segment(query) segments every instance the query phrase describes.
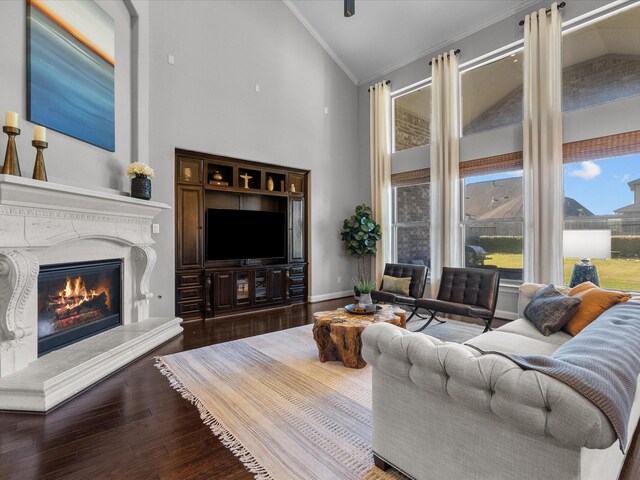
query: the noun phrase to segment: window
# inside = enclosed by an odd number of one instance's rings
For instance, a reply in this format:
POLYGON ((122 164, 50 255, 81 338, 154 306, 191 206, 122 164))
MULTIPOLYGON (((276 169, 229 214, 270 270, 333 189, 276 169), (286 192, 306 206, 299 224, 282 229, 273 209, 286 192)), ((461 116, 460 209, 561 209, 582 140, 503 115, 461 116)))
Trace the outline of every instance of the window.
POLYGON ((430 251, 430 190, 428 181, 423 177, 420 183, 393 186, 393 242, 395 253, 395 258, 398 263, 413 263, 429 265, 430 251))
POLYGON ((590 25, 568 32, 563 39, 563 111, 570 111, 640 94, 640 7, 638 6, 610 16, 590 25))
POLYGON ((522 157, 519 153, 504 155, 461 163, 460 172, 462 180, 462 202, 465 257, 465 266, 469 267, 498 269, 501 274, 501 280, 523 280, 523 214, 522 157))
POLYGON ((522 51, 509 54, 505 57, 483 66, 468 71, 462 74, 461 80, 462 102, 462 115, 463 135, 469 135, 510 125, 521 123, 523 118, 522 103, 523 90, 522 51))
POLYGON ((400 151, 429 144, 430 140, 431 91, 430 85, 427 85, 411 92, 394 98, 394 151, 400 151))
MULTIPOLYGON (((615 153, 585 160, 583 155, 572 155, 578 148, 569 150, 565 144, 564 189, 565 193, 564 244, 564 280, 568 285, 574 264, 584 257, 590 257, 593 264, 597 267, 600 285, 604 288, 632 291, 640 291, 640 278, 638 274, 640 267, 640 153, 612 158, 615 153)), ((574 143, 582 145, 582 151, 587 151, 597 143, 596 139, 574 143)))

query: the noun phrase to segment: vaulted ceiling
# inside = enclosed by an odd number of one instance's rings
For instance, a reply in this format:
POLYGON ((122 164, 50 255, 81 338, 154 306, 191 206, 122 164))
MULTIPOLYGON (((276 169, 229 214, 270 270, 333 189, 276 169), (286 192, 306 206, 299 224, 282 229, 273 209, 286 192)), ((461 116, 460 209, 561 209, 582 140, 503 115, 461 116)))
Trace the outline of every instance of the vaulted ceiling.
POLYGON ((343 16, 343 0, 282 0, 356 84, 364 84, 412 61, 492 24, 534 4, 538 0, 356 0, 356 14, 348 19, 343 16))

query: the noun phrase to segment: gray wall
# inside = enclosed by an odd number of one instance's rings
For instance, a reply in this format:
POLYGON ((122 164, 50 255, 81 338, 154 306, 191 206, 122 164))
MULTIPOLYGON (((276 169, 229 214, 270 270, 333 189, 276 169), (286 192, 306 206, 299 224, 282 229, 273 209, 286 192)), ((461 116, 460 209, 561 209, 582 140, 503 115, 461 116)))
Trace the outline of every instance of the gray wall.
MULTIPOLYGON (((116 152, 110 152, 48 129, 49 148, 44 152, 49 180, 58 183, 128 191, 128 181, 123 172, 131 160, 132 139, 131 126, 132 93, 131 88, 131 36, 130 15, 124 3, 101 0, 99 4, 116 22, 116 65, 115 70, 116 114, 116 152)), ((3 0, 0 4, 0 30, 3 40, 3 47, 0 51, 0 116, 4 123, 4 111, 17 111, 20 115, 21 134, 17 139, 17 148, 23 175, 31 177, 35 156, 35 149, 31 146, 34 125, 26 120, 27 107, 26 66, 26 3, 22 0, 3 0)), ((7 138, 3 133, 0 145, 3 156, 7 138)))
MULTIPOLYGON (((175 147, 311 170, 311 296, 315 299, 350 289, 353 263, 343 252, 338 233, 342 219, 349 215, 356 203, 366 200, 356 180, 361 172, 357 160, 357 89, 281 1, 226 2, 183 1, 185 2, 150 2, 150 158, 158 174, 154 182, 154 199, 174 205, 173 176, 174 152, 175 147), (167 54, 175 56, 174 66, 167 63, 167 54), (255 93, 254 84, 260 84, 260 93, 255 93)), ((153 279, 153 292, 163 297, 154 301, 152 309, 156 314, 173 310, 174 268, 174 219, 172 211, 160 217, 161 233, 156 235, 160 274, 153 279)))
MULTIPOLYGON (((369 85, 382 80, 391 80, 391 91, 395 91, 431 76, 431 68, 428 64, 431 58, 451 49, 461 48, 460 63, 464 63, 502 47, 522 39, 523 31, 518 22, 527 14, 536 9, 548 7, 549 2, 544 1, 469 36, 370 82, 358 87, 359 161, 363 166, 369 163, 369 95, 367 91, 369 85)), ((637 114, 640 103, 640 97, 635 97, 570 112, 564 116, 564 142, 573 141, 632 130, 640 129, 640 118, 637 114)), ((461 161, 522 150, 522 125, 515 125, 461 138, 461 161)), ((392 156, 392 173, 429 167, 429 145, 399 152, 392 156)), ((569 20, 590 12, 611 2, 604 0, 583 0, 579 2, 568 2, 562 14, 564 20, 569 20)), ((517 287, 503 287, 500 292, 497 315, 507 318, 514 318, 517 310, 517 287)), ((361 181, 364 189, 369 185, 369 179, 363 177, 361 181)))
MULTIPOLYGON (((311 170, 311 283, 310 296, 318 300, 350 289, 354 263, 343 251, 338 234, 342 219, 350 214, 355 204, 368 200, 369 187, 362 188, 357 179, 361 174, 357 158, 357 89, 281 1, 151 2, 128 0, 121 2, 99 0, 100 5, 116 20, 116 150, 113 154, 50 130, 46 161, 51 182, 128 192, 128 180, 122 173, 132 159, 149 163, 156 169, 152 199, 174 205, 173 174, 174 148, 182 148, 311 170), (167 64, 167 54, 175 55, 175 65, 167 64), (260 83, 260 94, 254 92, 254 83, 260 83)), ((24 176, 31 175, 35 153, 30 144, 34 126, 26 121, 26 9, 24 0, 0 1, 0 29, 6 44, 16 47, 0 49, 0 113, 9 110, 20 112, 22 133, 17 142, 24 176)), ((159 261, 151 286, 156 296, 150 307, 153 315, 168 315, 174 312, 174 213, 159 216, 160 234, 154 235, 159 261)))

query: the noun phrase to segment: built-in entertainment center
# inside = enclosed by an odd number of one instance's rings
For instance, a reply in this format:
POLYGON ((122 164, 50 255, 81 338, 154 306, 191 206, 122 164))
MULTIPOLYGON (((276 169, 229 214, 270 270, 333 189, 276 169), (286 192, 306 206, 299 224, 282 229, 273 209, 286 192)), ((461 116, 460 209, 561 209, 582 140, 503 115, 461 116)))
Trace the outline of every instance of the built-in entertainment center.
POLYGON ((176 149, 175 195, 176 247, 176 315, 186 320, 196 320, 233 314, 261 308, 279 307, 306 300, 308 265, 306 260, 307 242, 306 212, 309 204, 308 171, 215 155, 176 149))

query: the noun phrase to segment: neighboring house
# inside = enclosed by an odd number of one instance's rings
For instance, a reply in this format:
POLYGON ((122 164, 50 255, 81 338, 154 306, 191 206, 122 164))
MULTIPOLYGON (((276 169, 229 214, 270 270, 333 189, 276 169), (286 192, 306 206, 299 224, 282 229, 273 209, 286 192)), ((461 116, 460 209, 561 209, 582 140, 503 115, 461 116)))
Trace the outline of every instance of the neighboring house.
POLYGON ((616 215, 636 215, 640 214, 640 177, 628 183, 629 188, 634 194, 634 203, 620 208, 615 210, 614 211, 616 215))
MULTIPOLYGON (((466 220, 497 220, 522 218, 523 212, 523 204, 522 181, 520 177, 473 183, 465 186, 464 213, 466 220)), ((572 198, 565 197, 564 204, 564 217, 590 217, 595 216, 590 210, 572 198)))

